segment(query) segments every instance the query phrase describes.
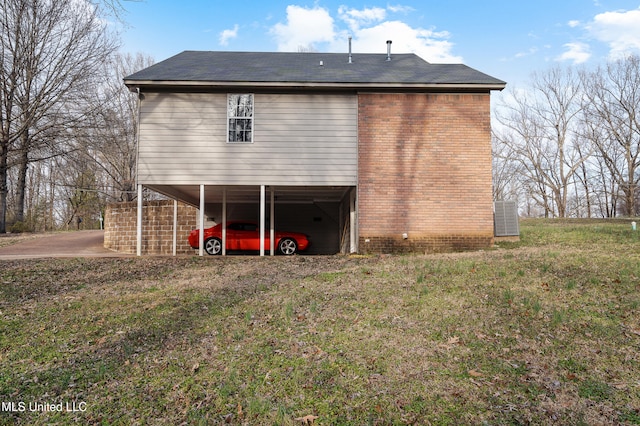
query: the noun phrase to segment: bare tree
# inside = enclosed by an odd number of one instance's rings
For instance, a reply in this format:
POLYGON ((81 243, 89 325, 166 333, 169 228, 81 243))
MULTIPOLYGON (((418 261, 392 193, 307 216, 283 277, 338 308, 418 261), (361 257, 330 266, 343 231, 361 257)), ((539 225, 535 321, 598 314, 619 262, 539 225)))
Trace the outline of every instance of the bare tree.
POLYGON ((613 181, 623 195, 622 214, 637 215, 640 211, 637 201, 638 186, 640 181, 640 56, 632 56, 607 64, 606 68, 600 67, 594 71, 582 73, 582 80, 585 87, 586 100, 584 107, 587 125, 592 140, 613 181))
POLYGON ((87 112, 86 94, 91 88, 91 80, 98 68, 117 47, 115 40, 108 35, 105 22, 101 20, 96 7, 82 0, 0 0, 0 55, 2 59, 2 69, 0 73, 0 198, 0 232, 6 232, 7 194, 7 172, 10 167, 18 167, 18 174, 15 219, 22 220, 24 215, 24 205, 27 171, 29 164, 64 152, 63 142, 67 135, 67 130, 80 123, 82 115, 87 112))
POLYGON ((545 73, 533 75, 531 91, 513 93, 513 98, 508 102, 503 104, 497 118, 505 130, 498 139, 506 148, 509 158, 518 163, 518 169, 525 180, 528 192, 544 210, 544 216, 566 216, 568 199, 575 174, 586 160, 589 154, 575 149, 574 144, 580 143, 576 127, 580 117, 581 95, 579 81, 570 69, 554 68, 545 73))
POLYGON ((102 176, 101 180, 104 186, 104 193, 111 201, 131 201, 135 199, 136 148, 138 123, 137 108, 137 94, 130 92, 123 83, 124 77, 149 66, 154 63, 153 59, 138 52, 137 56, 115 54, 105 63, 103 83, 98 93, 96 102, 102 106, 90 118, 90 130, 84 135, 82 145, 85 158, 97 168, 96 174, 102 176))
POLYGON ((512 153, 504 143, 500 142, 506 138, 498 135, 495 131, 492 134, 492 149, 493 191, 493 196, 494 200, 511 200, 517 198, 518 190, 518 181, 517 177, 520 173, 518 169, 518 163, 515 159, 511 157, 512 153))
POLYGON ((124 22, 123 16, 127 10, 122 2, 140 2, 145 0, 97 0, 91 2, 98 6, 102 6, 110 15, 114 17, 121 22, 124 22))
POLYGON ((576 206, 577 204, 576 215, 578 217, 582 216, 581 211, 588 218, 592 218, 592 180, 589 161, 592 157, 593 149, 590 143, 583 146, 583 142, 590 140, 582 136, 574 146, 579 158, 587 159, 581 163, 575 176, 576 206), (578 186, 582 186, 584 201, 582 202, 578 199, 579 195, 578 186))

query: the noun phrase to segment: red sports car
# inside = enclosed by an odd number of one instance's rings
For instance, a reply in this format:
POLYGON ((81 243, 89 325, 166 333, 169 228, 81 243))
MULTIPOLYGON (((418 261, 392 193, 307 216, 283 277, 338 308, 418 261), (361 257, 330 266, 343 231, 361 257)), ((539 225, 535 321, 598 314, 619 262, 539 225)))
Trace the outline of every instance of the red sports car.
MULTIPOLYGON (((227 223, 226 237, 226 250, 233 251, 260 251, 260 233, 259 225, 253 222, 235 221, 231 221, 227 223)), ((276 247, 277 251, 285 255, 292 255, 300 251, 306 250, 310 244, 308 237, 304 234, 300 233, 276 231, 275 236, 276 247)), ((204 230, 204 250, 210 255, 218 255, 222 253, 222 223, 204 230)), ((192 230, 188 238, 190 246, 195 249, 199 249, 199 229, 192 230)), ((267 228, 265 235, 265 251, 268 251, 270 246, 270 234, 267 228)))

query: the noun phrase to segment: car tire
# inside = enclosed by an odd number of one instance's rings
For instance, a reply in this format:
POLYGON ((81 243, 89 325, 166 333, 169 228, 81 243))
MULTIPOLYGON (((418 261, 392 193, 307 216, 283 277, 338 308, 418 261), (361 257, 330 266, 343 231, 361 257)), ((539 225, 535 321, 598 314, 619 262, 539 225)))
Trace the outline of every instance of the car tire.
POLYGON ((290 238, 282 238, 278 244, 278 249, 281 254, 286 255, 293 255, 297 253, 298 246, 296 241, 294 239, 290 238))
POLYGON ((220 239, 216 238, 209 238, 211 239, 207 239, 204 243, 204 248, 207 254, 212 255, 220 255, 222 252, 222 244, 220 239))

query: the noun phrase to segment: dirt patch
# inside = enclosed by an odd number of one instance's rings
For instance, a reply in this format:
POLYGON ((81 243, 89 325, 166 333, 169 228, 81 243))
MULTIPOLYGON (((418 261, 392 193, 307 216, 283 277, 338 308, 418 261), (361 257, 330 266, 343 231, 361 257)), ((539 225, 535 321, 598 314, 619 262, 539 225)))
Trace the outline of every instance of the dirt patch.
POLYGON ((49 234, 28 234, 4 236, 0 238, 0 259, 4 260, 15 259, 62 257, 125 257, 129 255, 113 252, 103 247, 104 231, 99 230, 68 232, 49 234))

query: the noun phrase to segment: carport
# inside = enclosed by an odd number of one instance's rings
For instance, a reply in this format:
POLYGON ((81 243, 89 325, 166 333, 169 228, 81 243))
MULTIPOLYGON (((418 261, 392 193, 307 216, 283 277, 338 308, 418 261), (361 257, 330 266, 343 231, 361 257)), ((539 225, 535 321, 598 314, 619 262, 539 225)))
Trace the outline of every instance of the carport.
MULTIPOLYGON (((261 245, 260 256, 275 255, 275 240, 274 235, 276 230, 301 232, 309 235, 312 245, 305 253, 318 254, 353 253, 357 251, 357 241, 356 188, 352 186, 321 186, 213 185, 144 185, 144 187, 174 199, 176 205, 180 201, 198 208, 199 215, 197 222, 200 230, 199 255, 204 256, 204 230, 209 222, 222 223, 223 250, 221 254, 226 255, 226 228, 228 220, 251 220, 260 224, 261 245), (270 235, 271 247, 265 245, 266 235, 270 235)), ((142 193, 143 185, 138 185, 137 244, 137 254, 141 256, 143 222, 142 217, 142 193)), ((186 235, 176 235, 177 206, 174 210, 174 234, 173 238, 174 254, 178 238, 187 238, 186 235)))
MULTIPOLYGON (((356 191, 358 172, 358 89, 363 84, 358 72, 351 76, 356 81, 342 82, 345 71, 354 72, 355 68, 346 64, 346 56, 329 55, 336 63, 332 68, 324 57, 319 62, 310 55, 241 52, 202 52, 186 51, 125 78, 125 85, 138 93, 139 109, 137 179, 139 192, 144 187, 199 208, 198 228, 202 239, 207 217, 226 227, 227 220, 251 220, 259 223, 262 241, 260 254, 274 253, 273 247, 264 247, 265 236, 279 230, 309 234, 312 253, 347 253, 356 250, 356 191)), ((142 206, 138 205, 137 244, 141 250, 142 228, 142 206)), ((371 74, 363 59, 361 67, 371 74)), ((205 251, 200 240, 200 255, 205 251)))

